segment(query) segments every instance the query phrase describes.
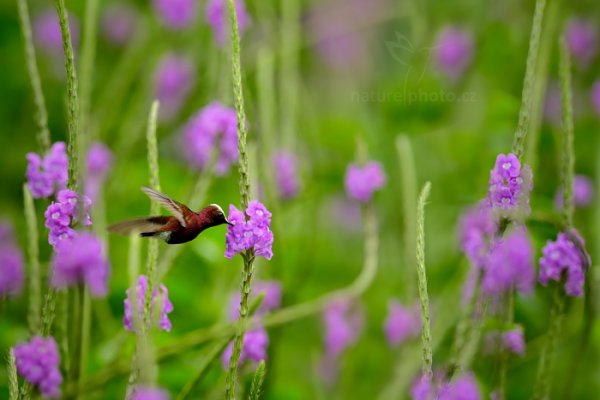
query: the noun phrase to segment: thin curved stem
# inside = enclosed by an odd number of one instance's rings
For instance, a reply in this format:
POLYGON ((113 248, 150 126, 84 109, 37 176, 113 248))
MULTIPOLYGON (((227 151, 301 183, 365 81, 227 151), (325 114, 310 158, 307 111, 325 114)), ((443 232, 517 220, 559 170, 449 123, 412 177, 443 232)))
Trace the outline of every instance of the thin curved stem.
POLYGON ((517 157, 521 158, 524 150, 524 142, 530 126, 529 120, 532 109, 532 105, 534 90, 535 75, 539 51, 539 45, 545 8, 546 4, 546 0, 536 0, 535 8, 532 26, 529 43, 529 47, 522 93, 522 103, 519 112, 518 124, 513 143, 512 150, 517 157))
POLYGON ((417 260, 418 284, 420 304, 422 332, 421 336, 423 352, 423 374, 431 379, 433 377, 432 368, 432 350, 430 324, 429 305, 429 301, 427 289, 427 279, 425 261, 425 230, 424 226, 425 216, 425 207, 430 191, 431 185, 428 181, 424 186, 419 196, 417 208, 417 250, 416 254, 417 260))
POLYGON ((37 63, 35 49, 32 38, 32 32, 27 0, 17 0, 20 24, 24 42, 25 57, 29 79, 31 83, 34 101, 36 107, 35 120, 38 127, 37 141, 43 154, 50 149, 51 140, 50 133, 48 126, 48 116, 37 63))

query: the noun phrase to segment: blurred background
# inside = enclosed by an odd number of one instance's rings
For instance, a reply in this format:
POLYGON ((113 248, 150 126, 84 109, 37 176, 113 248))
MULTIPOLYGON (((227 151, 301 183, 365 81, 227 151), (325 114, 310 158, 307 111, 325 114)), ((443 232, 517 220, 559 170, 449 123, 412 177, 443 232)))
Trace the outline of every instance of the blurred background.
MULTIPOLYGON (((251 179, 255 193, 273 213, 274 258, 256 263, 256 278, 281 282, 283 309, 349 284, 361 271, 364 239, 360 206, 345 195, 344 178, 349 163, 367 159, 381 162, 387 182, 374 198, 380 241, 378 271, 372 286, 360 297, 362 320, 357 336, 338 359, 335 367, 324 365, 325 326, 321 313, 268 329, 269 339, 265 399, 322 399, 406 398, 421 365, 420 342, 416 336, 396 347, 388 344, 383 327, 391 298, 411 307, 417 300, 415 266, 408 251, 415 238, 404 233, 408 215, 402 207, 407 188, 396 146, 397 137, 404 134, 412 148, 418 187, 431 180, 432 190, 426 218, 426 256, 434 333, 439 343, 434 351, 434 367, 444 368, 461 307, 460 296, 470 265, 460 251, 456 225, 463 210, 486 196, 489 173, 497 154, 509 152, 518 119, 534 1, 481 1, 425 2, 378 0, 343 0, 278 2, 245 0, 241 22, 243 84, 249 132, 251 179), (290 191, 281 190, 281 167, 273 157, 282 152, 294 160, 290 173, 295 183, 290 191), (435 322, 456 314, 446 327, 437 328, 435 322), (333 379, 326 368, 336 369, 333 379)), ((231 203, 239 207, 237 165, 214 174, 188 156, 194 119, 204 107, 216 101, 233 108, 228 26, 214 1, 182 1, 180 13, 170 10, 167 1, 117 1, 99 0, 96 52, 91 77, 90 115, 82 133, 91 141, 106 144, 114 157, 92 215, 97 230, 118 220, 148 215, 150 202, 138 188, 149 183, 145 132, 151 103, 156 97, 161 103, 158 128, 160 176, 163 193, 187 202, 199 179, 206 191, 202 204, 219 203, 226 211, 231 203)), ((560 92, 558 88, 557 37, 565 33, 573 61, 576 172, 587 177, 596 190, 600 181, 600 57, 598 53, 600 6, 592 0, 548 4, 541 44, 529 138, 526 142, 525 159, 534 172, 533 211, 556 216, 555 198, 559 183, 560 92)), ((27 152, 41 152, 36 139, 35 108, 27 71, 16 1, 0 2, 0 58, 3 64, 0 91, 0 216, 13 226, 16 243, 25 250, 26 242, 22 196, 27 152)), ((157 348, 176 342, 187 333, 228 321, 230 298, 239 290, 241 258, 223 258, 226 227, 215 227, 181 248, 164 278, 174 309, 170 316, 174 329, 155 335, 157 348)), ((122 326, 123 302, 129 282, 127 270, 128 238, 104 234, 112 265, 108 297, 93 302, 89 377, 116 361, 129 361, 135 337, 122 326)), ((60 33, 52 2, 29 1, 29 10, 52 141, 67 141, 65 70, 60 33)), ((598 357, 600 334, 598 323, 594 321, 588 351, 578 354, 583 322, 584 300, 571 301, 558 351, 552 398, 594 399, 600 387, 598 357), (569 397, 563 397, 570 378, 574 359, 579 366, 569 397)), ((508 375, 511 399, 529 398, 549 314, 550 291, 538 285, 529 297, 516 297, 515 321, 523 325, 527 347, 524 356, 512 358, 508 375)), ((161 361, 158 382, 175 397, 191 378, 209 347, 201 344, 161 361)), ((27 291, 1 301, 0 353, 27 337, 27 291)), ((575 224, 587 242, 593 263, 600 255, 600 207, 595 200, 577 207, 575 224)), ((481 353, 472 367, 484 399, 494 390, 498 357, 481 353)), ((221 362, 216 362, 189 398, 222 398, 225 374, 221 362)), ((77 61, 84 32, 85 1, 67 1, 77 61)), ((90 391, 89 398, 122 398, 127 371, 90 391)), ((533 222, 529 226, 539 259, 541 247, 557 233, 549 226, 533 222)), ((37 200, 42 266, 52 257, 42 216, 47 203, 37 200)), ((8 396, 4 368, 0 373, 0 398, 8 396)), ((249 384, 251 365, 242 374, 242 381, 249 384)), ((161 255, 168 247, 160 243, 161 255)))

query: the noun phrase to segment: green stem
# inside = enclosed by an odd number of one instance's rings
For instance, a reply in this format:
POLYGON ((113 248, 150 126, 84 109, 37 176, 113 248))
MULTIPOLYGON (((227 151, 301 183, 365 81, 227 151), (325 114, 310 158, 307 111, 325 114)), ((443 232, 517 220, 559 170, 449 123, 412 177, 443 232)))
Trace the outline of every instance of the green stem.
POLYGON ((295 135, 298 121, 298 106, 300 98, 298 65, 300 38, 300 29, 299 0, 287 0, 281 2, 281 38, 280 42, 281 48, 281 78, 279 87, 281 91, 280 101, 282 105, 281 110, 281 114, 283 141, 288 148, 293 148, 295 135))
POLYGON ((32 88, 35 106, 36 106, 35 120, 38 127, 37 139, 43 154, 49 150, 51 141, 48 126, 48 118, 43 91, 41 85, 41 81, 37 65, 35 49, 32 38, 32 32, 30 18, 28 9, 27 0, 17 0, 18 10, 21 29, 24 41, 24 46, 27 69, 32 88))
POLYGON ((205 356, 200 365, 193 379, 188 382, 177 396, 176 400, 183 400, 189 396, 206 375, 210 367, 214 361, 218 359, 219 355, 223 353, 229 343, 233 339, 233 335, 216 344, 210 352, 205 356))
POLYGON ((99 0, 87 0, 86 3, 84 25, 83 43, 81 48, 80 71, 81 84, 79 88, 80 90, 80 129, 84 132, 89 133, 84 136, 89 137, 90 100, 93 84, 94 64, 96 49, 97 23, 97 13, 99 0))
MULTIPOLYGON (((246 210, 249 202, 250 188, 248 172, 248 159, 246 141, 246 123, 241 72, 240 49, 240 42, 235 4, 234 0, 229 0, 229 11, 232 34, 232 75, 234 100, 237 118, 237 129, 239 160, 239 183, 242 209, 246 210)), ((242 277, 240 307, 238 331, 234 340, 233 352, 230 359, 228 372, 226 376, 226 398, 230 400, 234 399, 239 357, 240 357, 247 322, 248 302, 251 291, 251 284, 253 273, 254 254, 252 248, 242 254, 244 262, 242 277)))
POLYGON ((7 358, 7 373, 8 377, 9 397, 10 400, 19 400, 19 390, 17 373, 16 364, 14 353, 12 349, 10 349, 7 358))
POLYGON ((260 142, 262 153, 262 179, 265 184, 267 199, 271 202, 278 197, 272 169, 272 158, 274 153, 276 117, 275 86, 274 75, 275 77, 274 59, 272 51, 265 47, 261 48, 257 57, 257 93, 260 116, 261 128, 260 142))
POLYGON ((571 67, 569 52, 564 38, 562 36, 559 44, 560 50, 560 68, 559 68, 561 87, 561 96, 563 121, 562 150, 563 210, 563 214, 564 222, 567 227, 573 227, 573 222, 574 205, 573 202, 573 191, 574 169, 575 164, 574 145, 573 110, 572 106, 571 67))
MULTIPOLYGON (((500 357, 499 380, 499 388, 498 390, 499 400, 503 400, 506 398, 507 390, 507 375, 509 360, 509 353, 505 346, 501 343, 500 347, 500 357)), ((512 325, 514 318, 514 308, 515 292, 514 288, 510 288, 506 295, 506 312, 504 328, 506 329, 512 325)))
POLYGON ((455 336, 451 352, 451 357, 450 370, 448 375, 451 379, 456 372, 460 372, 464 371, 464 366, 460 364, 461 355, 470 339, 473 332, 474 324, 474 315, 477 304, 480 299, 480 294, 482 273, 478 269, 476 280, 466 308, 462 314, 456 328, 455 336))
POLYGON ((533 22, 530 37, 526 68, 522 93, 522 102, 519 113, 518 125, 515 134, 512 151, 517 157, 521 158, 524 150, 524 141, 527 135, 530 123, 529 122, 532 106, 536 68, 539 50, 539 45, 546 0, 536 0, 533 22))
POLYGON ((417 207, 417 200, 418 192, 416 168, 414 158, 414 154, 410 139, 407 135, 401 135, 396 138, 396 146, 400 167, 402 190, 402 201, 404 221, 404 248, 406 279, 410 283, 408 286, 409 298, 414 298, 414 285, 412 284, 416 279, 415 275, 416 255, 415 251, 416 247, 415 236, 416 229, 415 211, 417 207))
POLYGON ((537 176, 538 158, 538 145, 541 132, 541 126, 543 118, 543 108, 549 71, 550 57, 555 39, 558 17, 559 1, 554 1, 549 4, 546 12, 546 22, 543 30, 540 44, 539 57, 536 74, 537 78, 534 84, 531 115, 529 129, 529 133, 527 137, 525 161, 531 168, 533 176, 537 176))
POLYGON ((421 335, 423 352, 423 374, 431 379, 433 377, 432 368, 432 351, 430 325, 429 305, 429 301, 427 289, 427 279, 425 261, 425 205, 430 192, 431 185, 428 181, 424 186, 419 196, 418 200, 416 221, 417 223, 417 232, 416 250, 418 278, 418 287, 420 304, 422 331, 421 335))
POLYGON ((261 393, 262 386, 264 381, 265 373, 265 364, 264 360, 261 360, 258 366, 251 384, 250 391, 248 398, 250 400, 259 400, 261 393))
MULTIPOLYGON (((147 133, 147 142, 148 162, 150 177, 149 183, 151 188, 158 191, 161 191, 159 172, 158 151, 156 133, 156 124, 159 106, 159 102, 155 100, 152 105, 149 115, 147 133)), ((156 286, 158 254, 158 241, 152 239, 148 244, 148 258, 146 268, 146 273, 148 277, 148 289, 145 294, 144 305, 144 314, 142 330, 145 330, 149 321, 152 317, 150 315, 150 310, 152 299, 152 294, 156 286)), ((150 216, 158 214, 160 205, 156 202, 151 202, 150 216)))
POLYGON ((78 387, 80 387, 85 379, 88 357, 88 350, 90 342, 91 314, 91 300, 89 291, 85 286, 81 285, 80 287, 81 305, 81 335, 80 348, 79 371, 78 387))
POLYGON ((565 296, 561 284, 557 283, 555 286, 553 303, 550 317, 549 328, 544 346, 541 353, 539 363, 534 393, 532 398, 535 400, 544 400, 548 398, 551 384, 550 379, 552 375, 556 350, 556 343, 560 334, 564 311, 565 303, 565 296))
POLYGON ((29 288, 29 296, 28 321, 30 333, 34 335, 40 331, 41 327, 40 313, 41 307, 41 278, 39 258, 39 245, 37 223, 35 212, 35 207, 33 199, 27 185, 23 185, 25 215, 27 227, 28 240, 29 288))
MULTIPOLYGON (((125 371, 130 370, 128 381, 126 399, 131 394, 138 380, 142 366, 140 354, 141 342, 141 325, 144 323, 139 318, 137 282, 139 274, 140 254, 140 238, 138 234, 134 233, 129 236, 128 268, 129 282, 130 283, 129 290, 130 302, 133 326, 136 337, 136 347, 134 353, 132 362, 125 365, 125 371)), ((87 391, 87 387, 84 387, 79 390, 87 391)))
POLYGON ((76 192, 79 167, 78 162, 79 140, 79 112, 78 89, 76 71, 67 11, 63 0, 55 0, 55 4, 59 20, 66 62, 67 85, 68 123, 69 138, 67 149, 69 160, 69 180, 68 187, 76 192))

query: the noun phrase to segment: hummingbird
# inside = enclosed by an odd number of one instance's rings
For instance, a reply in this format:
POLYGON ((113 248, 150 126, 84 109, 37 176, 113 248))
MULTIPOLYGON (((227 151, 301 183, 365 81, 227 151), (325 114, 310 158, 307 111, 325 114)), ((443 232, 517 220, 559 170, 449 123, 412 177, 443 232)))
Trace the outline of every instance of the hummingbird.
POLYGON ((174 215, 172 216, 153 216, 146 218, 134 219, 116 223, 108 227, 109 232, 128 235, 134 232, 139 232, 142 237, 152 237, 164 240, 168 244, 179 244, 188 242, 194 239, 203 231, 208 228, 224 224, 232 225, 228 220, 220 206, 216 204, 211 204, 198 212, 193 211, 185 205, 176 201, 164 194, 150 188, 142 187, 141 189, 150 199, 159 203, 174 215))

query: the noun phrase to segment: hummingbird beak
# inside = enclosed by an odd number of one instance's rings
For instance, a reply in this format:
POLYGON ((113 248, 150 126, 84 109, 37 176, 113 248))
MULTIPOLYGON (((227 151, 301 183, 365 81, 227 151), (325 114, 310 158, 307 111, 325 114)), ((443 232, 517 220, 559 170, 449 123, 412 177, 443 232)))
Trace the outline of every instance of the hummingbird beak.
POLYGON ((232 224, 229 220, 225 219, 225 223, 229 225, 229 226, 233 226, 235 224, 232 224))

